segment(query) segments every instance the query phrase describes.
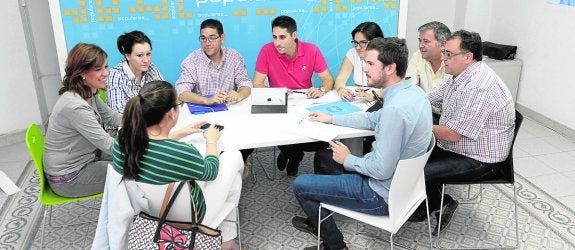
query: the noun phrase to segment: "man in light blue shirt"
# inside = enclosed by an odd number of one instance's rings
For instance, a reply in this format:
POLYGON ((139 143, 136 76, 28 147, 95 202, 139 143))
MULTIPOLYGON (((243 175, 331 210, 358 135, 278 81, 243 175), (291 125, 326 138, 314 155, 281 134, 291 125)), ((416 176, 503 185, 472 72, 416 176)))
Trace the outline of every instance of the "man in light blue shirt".
MULTIPOLYGON (((408 58, 408 50, 404 39, 392 38, 374 38, 367 47, 365 72, 370 86, 383 89, 384 106, 374 113, 358 113, 341 116, 330 116, 320 112, 312 112, 309 120, 362 129, 374 129, 376 138, 372 146, 372 151, 363 156, 352 155, 347 147, 338 141, 331 142, 333 162, 323 165, 332 165, 335 169, 323 169, 317 174, 300 176, 293 183, 294 193, 308 218, 296 216, 292 220, 293 226, 298 230, 315 234, 316 230, 318 208, 321 202, 373 215, 388 215, 388 196, 390 186, 398 160, 413 158, 424 154, 427 150, 432 137, 432 114, 430 104, 424 91, 408 80, 404 80, 408 58)), ((347 249, 342 235, 331 216, 322 223, 321 237, 324 249, 347 249)))

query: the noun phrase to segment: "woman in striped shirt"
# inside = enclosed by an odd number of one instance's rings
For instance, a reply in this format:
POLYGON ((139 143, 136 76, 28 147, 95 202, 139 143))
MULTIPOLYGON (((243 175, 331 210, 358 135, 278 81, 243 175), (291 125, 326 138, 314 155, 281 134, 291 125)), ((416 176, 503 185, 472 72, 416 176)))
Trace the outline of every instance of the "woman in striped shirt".
MULTIPOLYGON (((123 117, 123 125, 114 144, 112 152, 114 157, 113 163, 115 170, 123 175, 123 179, 131 179, 141 182, 160 185, 184 180, 211 181, 215 180, 218 176, 219 163, 217 143, 220 137, 220 131, 212 124, 203 134, 206 141, 206 152, 205 157, 192 145, 177 140, 193 133, 202 132, 201 125, 205 124, 205 121, 195 123, 171 133, 171 129, 175 126, 178 119, 180 106, 177 102, 176 91, 170 83, 163 81, 153 81, 143 86, 139 94, 128 102, 123 117)), ((201 187, 194 181, 189 192, 197 210, 200 223, 206 214, 207 205, 201 187)), ((229 231, 222 229, 222 235, 223 239, 229 238, 234 247, 224 249, 238 249, 237 243, 232 240, 235 236, 235 228, 232 236, 223 234, 229 231)))

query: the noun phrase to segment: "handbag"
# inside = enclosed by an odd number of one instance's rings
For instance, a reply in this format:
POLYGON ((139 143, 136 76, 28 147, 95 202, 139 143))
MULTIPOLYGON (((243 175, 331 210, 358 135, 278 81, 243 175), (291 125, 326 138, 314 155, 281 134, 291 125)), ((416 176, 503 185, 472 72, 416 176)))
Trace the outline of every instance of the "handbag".
POLYGON ((186 182, 182 180, 177 187, 173 195, 171 195, 173 189, 174 183, 170 183, 166 191, 160 212, 160 218, 155 217, 143 212, 135 216, 132 227, 129 232, 128 245, 128 249, 138 250, 143 249, 178 250, 188 249, 201 250, 220 250, 222 242, 221 231, 198 223, 197 212, 192 198, 191 203, 192 222, 186 222, 168 221, 166 218, 178 194, 186 182))

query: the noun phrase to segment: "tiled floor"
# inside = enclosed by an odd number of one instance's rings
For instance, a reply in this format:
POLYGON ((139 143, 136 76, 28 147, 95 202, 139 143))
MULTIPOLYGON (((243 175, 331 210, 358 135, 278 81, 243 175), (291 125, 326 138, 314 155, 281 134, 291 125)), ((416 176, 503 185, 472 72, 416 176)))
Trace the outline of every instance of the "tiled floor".
MULTIPOLYGON (((514 159, 515 171, 522 176, 526 178, 550 195, 569 208, 575 208, 575 168, 575 143, 571 140, 558 134, 553 131, 526 117, 520 131, 514 147, 514 159)), ((6 146, 0 148, 0 170, 3 171, 16 183, 24 167, 30 159, 24 142, 6 146)), ((0 191, 0 207, 3 205, 7 197, 5 193, 0 191)))

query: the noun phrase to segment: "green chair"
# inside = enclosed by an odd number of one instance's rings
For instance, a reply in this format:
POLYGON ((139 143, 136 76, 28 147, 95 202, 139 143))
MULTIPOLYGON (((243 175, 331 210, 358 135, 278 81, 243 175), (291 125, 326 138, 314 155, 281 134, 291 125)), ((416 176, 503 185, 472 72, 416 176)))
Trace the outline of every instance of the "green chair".
POLYGON ((51 189, 46 180, 44 175, 43 166, 44 142, 44 138, 40 128, 37 124, 30 124, 26 133, 26 144, 32 159, 35 164, 40 183, 39 188, 39 199, 44 208, 44 215, 42 219, 42 238, 41 247, 42 249, 45 227, 44 219, 46 216, 47 211, 46 207, 50 209, 49 222, 50 226, 52 226, 51 220, 52 210, 52 206, 62 204, 102 197, 103 193, 88 196, 73 198, 59 196, 51 189))
POLYGON ((101 100, 105 103, 106 103, 107 99, 106 93, 105 89, 98 89, 97 93, 101 100))

